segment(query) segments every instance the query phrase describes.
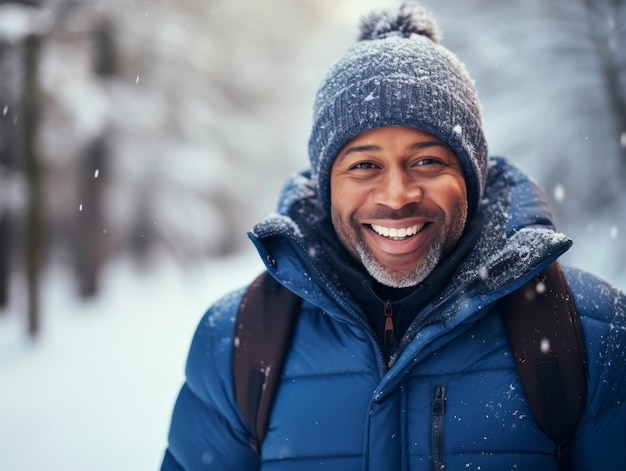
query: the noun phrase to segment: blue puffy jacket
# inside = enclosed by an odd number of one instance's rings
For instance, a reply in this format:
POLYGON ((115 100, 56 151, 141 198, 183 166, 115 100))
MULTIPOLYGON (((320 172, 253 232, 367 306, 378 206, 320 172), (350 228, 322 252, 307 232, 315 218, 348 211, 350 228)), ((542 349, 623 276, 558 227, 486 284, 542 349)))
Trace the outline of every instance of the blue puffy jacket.
MULTIPOLYGON (((232 293, 214 305, 202 319, 191 346, 184 383, 174 410, 163 470, 381 470, 508 470, 557 471, 553 442, 538 428, 521 387, 496 301, 525 283, 567 250, 571 241, 553 230, 549 208, 541 189, 504 159, 492 159, 481 211, 485 224, 475 247, 457 271, 449 285, 424 308, 401 341, 401 352, 386 365, 380 348, 355 300, 338 288, 325 264, 323 246, 314 229, 321 213, 310 179, 304 174, 294 178, 285 190, 278 213, 255 227, 251 236, 273 277, 305 299, 259 459, 247 444, 249 435, 234 396, 231 355, 235 317, 242 291, 232 293)), ((588 357, 588 402, 573 444, 575 470, 620 470, 626 465, 626 299, 623 293, 587 273, 565 268, 582 324, 588 357)))

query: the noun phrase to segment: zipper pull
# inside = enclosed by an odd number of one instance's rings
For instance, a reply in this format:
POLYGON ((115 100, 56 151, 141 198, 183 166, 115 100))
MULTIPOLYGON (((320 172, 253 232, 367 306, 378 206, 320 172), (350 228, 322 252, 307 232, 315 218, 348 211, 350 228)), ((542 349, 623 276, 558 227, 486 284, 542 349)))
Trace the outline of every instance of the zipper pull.
POLYGON ((442 471, 446 469, 444 443, 444 420, 446 396, 446 386, 436 386, 432 406, 431 441, 431 470, 442 471))
POLYGON ((445 412, 446 388, 445 386, 438 386, 435 391, 435 395, 433 403, 432 412, 434 416, 443 416, 445 412))
POLYGON ((384 346, 394 345, 396 341, 392 316, 393 316, 393 310, 391 301, 385 301, 384 308, 385 323, 384 334, 384 346))

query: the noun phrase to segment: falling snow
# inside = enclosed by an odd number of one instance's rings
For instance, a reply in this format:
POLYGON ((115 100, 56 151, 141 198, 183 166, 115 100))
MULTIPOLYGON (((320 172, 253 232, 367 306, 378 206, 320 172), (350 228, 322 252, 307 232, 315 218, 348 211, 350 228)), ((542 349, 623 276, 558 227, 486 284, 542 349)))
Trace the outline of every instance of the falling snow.
POLYGON ((554 198, 555 198, 557 202, 563 202, 565 198, 565 189, 562 184, 557 184, 554 189, 554 198))
POLYGON ((610 231, 610 235, 611 239, 615 240, 619 237, 618 236, 619 231, 617 226, 616 225, 612 225, 610 231))

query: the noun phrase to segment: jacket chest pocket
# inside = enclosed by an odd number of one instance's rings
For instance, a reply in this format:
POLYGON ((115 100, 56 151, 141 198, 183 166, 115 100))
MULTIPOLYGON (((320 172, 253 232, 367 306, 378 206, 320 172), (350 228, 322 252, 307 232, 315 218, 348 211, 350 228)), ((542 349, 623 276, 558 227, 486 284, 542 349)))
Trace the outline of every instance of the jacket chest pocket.
POLYGON ((475 469, 479 466, 483 469, 541 469, 551 469, 555 464, 553 457, 554 444, 549 437, 540 431, 534 419, 526 398, 514 371, 493 370, 468 374, 461 379, 457 377, 440 377, 438 382, 427 384, 419 380, 412 382, 408 399, 408 416, 407 431, 409 450, 409 470, 425 470, 440 471, 446 469, 475 469))

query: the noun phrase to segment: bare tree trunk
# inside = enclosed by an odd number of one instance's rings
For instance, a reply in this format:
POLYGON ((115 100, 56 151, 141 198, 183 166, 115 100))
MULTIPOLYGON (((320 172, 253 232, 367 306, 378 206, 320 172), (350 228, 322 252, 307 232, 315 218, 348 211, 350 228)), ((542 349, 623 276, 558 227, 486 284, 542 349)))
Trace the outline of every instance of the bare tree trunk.
POLYGON ((104 137, 96 140, 88 150, 82 169, 79 173, 81 192, 81 210, 79 215, 75 248, 76 265, 80 294, 84 297, 91 297, 97 294, 99 276, 105 255, 103 230, 102 199, 103 175, 106 175, 105 163, 107 156, 107 150, 104 137))
POLYGON ((16 93, 13 79, 15 71, 10 70, 19 64, 11 63, 11 49, 3 44, 0 44, 0 73, 3 78, 0 82, 0 180, 3 186, 0 190, 0 313, 6 312, 2 309, 8 305, 12 240, 11 199, 10 189, 6 187, 15 174, 18 146, 15 130, 15 124, 12 117, 16 93))
POLYGON ((626 7, 623 0, 608 0, 604 1, 592 0, 584 0, 593 45, 597 52, 609 102, 615 125, 616 137, 620 142, 621 160, 626 170, 626 146, 623 141, 626 134, 626 63, 620 59, 620 50, 626 47, 624 39, 626 35, 620 28, 625 28, 623 22, 626 18, 626 7))
POLYGON ((41 189, 41 169, 38 159, 36 142, 39 113, 37 95, 37 82, 40 39, 37 35, 29 35, 25 42, 25 73, 23 103, 23 130, 24 165, 28 190, 28 200, 26 216, 25 241, 25 254, 28 297, 28 330, 30 335, 34 337, 38 334, 40 328, 39 289, 44 224, 42 220, 41 189))
MULTIPOLYGON (((104 227, 102 206, 104 197, 103 192, 107 171, 108 149, 106 132, 102 133, 88 148, 79 174, 82 211, 77 222, 77 238, 75 249, 76 268, 81 296, 90 297, 97 295, 99 275, 106 256, 106 239, 103 234, 104 227)), ((115 74, 115 62, 114 33, 110 23, 101 23, 93 33, 94 72, 103 80, 115 74)))
POLYGON ((9 299, 10 264, 11 262, 10 256, 11 250, 11 227, 12 227, 9 214, 6 212, 0 216, 0 314, 4 313, 4 308, 8 305, 9 299))

